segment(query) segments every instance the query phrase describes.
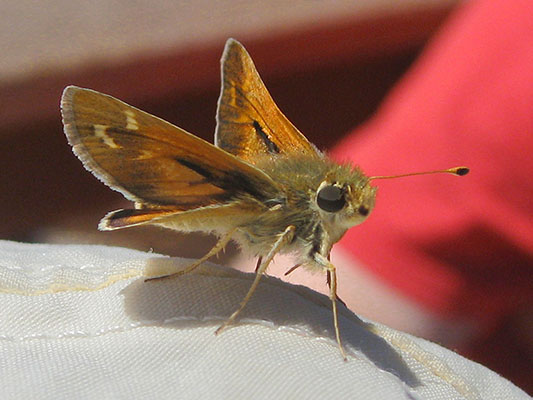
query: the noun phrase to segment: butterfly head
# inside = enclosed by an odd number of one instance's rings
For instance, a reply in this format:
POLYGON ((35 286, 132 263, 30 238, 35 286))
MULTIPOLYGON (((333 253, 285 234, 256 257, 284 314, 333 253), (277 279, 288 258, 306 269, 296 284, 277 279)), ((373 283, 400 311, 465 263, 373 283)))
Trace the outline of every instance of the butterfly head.
POLYGON ((351 177, 337 177, 334 179, 328 177, 318 186, 314 200, 324 226, 328 231, 330 236, 334 242, 338 240, 348 228, 360 224, 368 217, 374 206, 376 192, 376 188, 369 185, 368 181, 359 171, 355 171, 351 177))

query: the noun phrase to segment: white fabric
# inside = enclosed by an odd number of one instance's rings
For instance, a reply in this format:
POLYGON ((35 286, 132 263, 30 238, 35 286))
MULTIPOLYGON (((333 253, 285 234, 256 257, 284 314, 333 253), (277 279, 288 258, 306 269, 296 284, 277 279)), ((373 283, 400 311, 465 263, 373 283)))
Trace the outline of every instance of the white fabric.
POLYGON ((0 242, 0 399, 13 399, 328 399, 524 399, 529 397, 514 385, 487 369, 435 344, 360 319, 341 305, 341 333, 348 355, 348 362, 343 362, 334 339, 329 299, 306 288, 287 284, 265 276, 239 322, 219 336, 214 335, 215 328, 234 311, 248 289, 254 276, 206 263, 194 273, 179 278, 145 282, 141 275, 152 275, 184 267, 188 261, 126 249, 98 246, 74 246, 40 245, 0 242))

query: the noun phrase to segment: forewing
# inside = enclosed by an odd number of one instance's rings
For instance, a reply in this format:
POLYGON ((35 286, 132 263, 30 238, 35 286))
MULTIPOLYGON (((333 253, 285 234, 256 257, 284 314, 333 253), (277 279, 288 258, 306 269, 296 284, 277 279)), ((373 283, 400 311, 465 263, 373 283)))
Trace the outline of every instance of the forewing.
POLYGON ((274 154, 302 153, 308 156, 320 157, 320 153, 313 144, 308 141, 281 112, 269 94, 256 69, 250 56, 241 44, 233 39, 229 39, 226 44, 222 60, 222 88, 218 103, 215 142, 217 146, 253 164, 259 155, 274 154))
POLYGON ((86 168, 107 185, 120 192, 130 200, 143 205, 185 210, 225 202, 233 198, 248 195, 263 201, 276 194, 276 184, 265 173, 205 141, 177 127, 114 98, 92 90, 69 86, 64 91, 61 102, 62 115, 66 135, 74 151, 86 168))

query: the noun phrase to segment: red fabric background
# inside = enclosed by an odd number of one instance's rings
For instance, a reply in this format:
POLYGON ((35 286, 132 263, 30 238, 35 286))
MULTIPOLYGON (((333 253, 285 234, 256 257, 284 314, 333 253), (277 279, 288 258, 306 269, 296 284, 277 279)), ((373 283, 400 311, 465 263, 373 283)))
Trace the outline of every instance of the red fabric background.
POLYGON ((429 46, 416 64, 391 94, 374 118, 340 143, 331 153, 339 160, 349 160, 361 166, 368 175, 384 175, 465 165, 471 168, 471 174, 462 178, 444 175, 435 175, 374 182, 379 187, 376 208, 364 225, 350 230, 340 244, 389 284, 445 318, 474 321, 487 335, 499 328, 510 314, 532 308, 533 300, 533 97, 533 2, 529 0, 481 0, 468 2, 456 12, 429 46))

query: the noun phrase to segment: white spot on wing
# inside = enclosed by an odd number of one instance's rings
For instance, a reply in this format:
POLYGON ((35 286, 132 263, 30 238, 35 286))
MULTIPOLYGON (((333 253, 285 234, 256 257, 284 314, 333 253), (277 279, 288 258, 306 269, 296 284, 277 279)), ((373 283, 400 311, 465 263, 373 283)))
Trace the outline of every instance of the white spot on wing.
POLYGON ((133 158, 137 160, 142 160, 154 158, 154 154, 150 151, 139 149, 138 151, 138 155, 133 158))
POLYGON ((109 147, 114 148, 118 148, 121 146, 119 146, 115 143, 114 139, 107 135, 106 131, 107 127, 106 125, 95 124, 94 126, 94 130, 95 136, 103 140, 104 144, 105 144, 109 147))
POLYGON ((133 130, 138 130, 138 124, 136 118, 135 120, 135 115, 134 111, 130 110, 129 110, 124 111, 124 112, 126 116, 126 120, 127 124, 126 125, 126 129, 133 130))

